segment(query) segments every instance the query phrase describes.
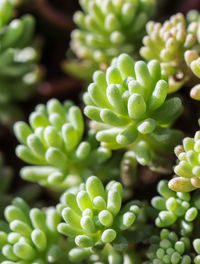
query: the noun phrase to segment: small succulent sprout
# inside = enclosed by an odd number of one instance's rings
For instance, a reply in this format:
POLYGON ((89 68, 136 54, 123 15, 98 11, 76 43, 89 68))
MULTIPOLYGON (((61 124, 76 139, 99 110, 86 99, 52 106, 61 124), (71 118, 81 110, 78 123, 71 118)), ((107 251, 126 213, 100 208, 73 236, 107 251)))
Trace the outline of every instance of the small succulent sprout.
POLYGON ((32 112, 29 118, 30 126, 24 122, 17 122, 14 126, 14 132, 21 145, 17 146, 16 151, 17 156, 24 161, 35 166, 27 166, 21 169, 21 177, 30 181, 38 182, 42 185, 52 187, 59 189, 65 189, 70 186, 79 183, 80 177, 87 174, 90 166, 94 166, 94 164, 98 164, 110 157, 110 151, 101 147, 92 148, 92 144, 88 141, 81 141, 84 131, 84 123, 81 111, 78 107, 73 105, 70 101, 65 102, 62 104, 56 99, 52 99, 48 101, 47 105, 38 105, 33 113, 32 112))
POLYGON ((0 244, 1 252, 4 257, 2 264, 13 263, 25 263, 29 264, 34 263, 63 263, 63 261, 67 256, 66 250, 63 250, 66 242, 64 238, 59 234, 57 230, 57 226, 60 221, 60 216, 57 212, 55 208, 51 207, 47 208, 44 210, 38 209, 36 208, 30 209, 26 202, 20 198, 15 198, 12 203, 12 204, 6 207, 4 214, 9 226, 8 231, 0 231, 0 244))
POLYGON ((92 74, 92 70, 105 69, 110 63, 113 58, 124 52, 132 55, 136 49, 137 50, 143 36, 146 22, 152 17, 155 9, 155 0, 148 0, 144 1, 140 0, 132 1, 126 0, 122 1, 108 0, 98 1, 100 0, 86 1, 79 1, 83 11, 77 11, 74 15, 74 22, 77 24, 78 28, 73 31, 71 35, 71 48, 78 60, 67 61, 64 66, 68 72, 82 78, 91 80, 92 74))
POLYGON ((162 229, 160 233, 160 236, 153 236, 150 241, 150 245, 147 254, 149 261, 145 261, 144 264, 162 264, 166 263, 173 264, 191 264, 192 260, 189 254, 190 246, 190 241, 187 237, 183 237, 179 238, 175 232, 172 232, 167 229, 162 229))
POLYGON ((141 48, 140 53, 142 57, 148 60, 156 59, 160 61, 163 72, 169 77, 169 86, 168 93, 174 92, 182 87, 186 83, 194 79, 194 76, 188 67, 189 62, 185 53, 196 48, 194 46, 198 44, 197 31, 199 26, 198 22, 194 22, 188 23, 185 17, 180 13, 177 14, 172 16, 169 20, 165 21, 163 25, 159 23, 151 22, 153 21, 148 22, 146 26, 147 34, 143 39, 144 47, 141 48))
MULTIPOLYGON (((121 209, 123 188, 119 182, 113 181, 109 182, 105 188, 99 178, 95 176, 90 176, 85 183, 80 186, 80 191, 77 193, 67 192, 62 195, 61 203, 58 207, 58 210, 61 214, 65 222, 58 225, 58 231, 62 234, 71 237, 79 248, 91 248, 95 249, 97 247, 103 248, 105 245, 114 243, 115 239, 120 235, 122 236, 122 231, 129 229, 134 223, 141 209, 133 202, 121 209)), ((124 237, 122 242, 126 241, 124 237)))
POLYGON ((141 165, 148 165, 151 161, 151 156, 156 156, 148 152, 156 148, 159 152, 170 153, 174 144, 179 141, 182 136, 180 132, 167 128, 182 112, 182 104, 180 99, 176 97, 170 99, 166 99, 168 90, 168 83, 162 76, 159 61, 153 60, 147 64, 142 61, 134 62, 132 58, 126 54, 122 54, 113 60, 112 66, 107 69, 106 73, 99 71, 95 72, 93 76, 93 83, 89 84, 88 91, 84 94, 83 99, 86 105, 84 112, 86 116, 93 120, 93 130, 96 123, 96 138, 106 147, 110 149, 117 149, 130 146, 134 143, 134 151, 136 154, 136 158, 141 165), (155 145, 150 143, 155 141, 155 145))
POLYGON ((153 207, 159 211, 158 215, 154 223, 159 227, 170 227, 175 224, 180 231, 181 235, 185 236, 191 234, 193 230, 194 222, 197 217, 199 213, 200 207, 199 203, 200 199, 200 193, 198 192, 192 196, 189 193, 177 192, 172 191, 168 186, 168 182, 165 180, 161 180, 158 184, 157 189, 160 196, 155 196, 151 202, 153 207))
POLYGON ((200 131, 197 131, 194 136, 193 138, 187 137, 183 139, 183 145, 181 146, 177 146, 175 149, 175 153, 178 159, 178 163, 174 168, 175 175, 176 177, 170 180, 169 185, 170 188, 175 191, 182 192, 188 192, 198 188, 200 188, 200 163, 199 159, 200 149, 200 131))

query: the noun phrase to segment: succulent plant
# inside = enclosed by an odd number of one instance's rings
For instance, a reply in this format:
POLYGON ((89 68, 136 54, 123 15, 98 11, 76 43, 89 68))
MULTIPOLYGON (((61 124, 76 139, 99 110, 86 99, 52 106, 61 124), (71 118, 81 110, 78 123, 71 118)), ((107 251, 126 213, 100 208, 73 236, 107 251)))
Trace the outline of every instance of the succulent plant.
POLYGON ((4 126, 10 127, 18 120, 24 117, 20 107, 14 102, 19 101, 23 101, 32 95, 35 90, 37 85, 43 74, 42 72, 42 68, 36 65, 39 58, 39 46, 36 42, 32 42, 35 25, 35 21, 32 15, 25 15, 19 18, 13 19, 15 11, 15 7, 20 1, 2 0, 0 4, 0 70, 0 123, 4 126))
POLYGON ((191 264, 192 260, 189 254, 190 247, 191 245, 190 240, 186 237, 182 237, 179 239, 175 232, 171 232, 167 229, 162 229, 160 233, 160 236, 153 236, 150 241, 150 246, 147 255, 149 259, 149 261, 145 261, 144 264, 162 264, 166 263, 173 264, 191 264))
MULTIPOLYGON (((192 120, 188 120, 199 112, 198 103, 193 100, 188 100, 183 88, 177 95, 170 94, 183 86, 192 88, 190 94, 192 98, 200 101, 200 12, 193 10, 185 16, 178 13, 162 24, 149 21, 155 10, 156 5, 159 12, 156 18, 163 17, 163 12, 169 1, 143 0, 79 0, 82 10, 75 13, 74 20, 78 28, 72 31, 68 60, 62 65, 68 72, 89 84, 87 90, 78 94, 76 89, 63 103, 56 99, 45 99, 53 94, 57 97, 64 98, 63 91, 69 87, 76 88, 82 83, 72 78, 63 78, 56 69, 61 50, 55 49, 55 57, 49 53, 53 43, 48 43, 54 33, 54 25, 58 26, 57 38, 62 39, 62 32, 66 32, 73 24, 69 17, 71 9, 65 14, 60 13, 59 4, 55 8, 47 1, 37 1, 33 14, 37 11, 40 16, 37 31, 44 34, 45 52, 42 61, 51 68, 47 75, 47 84, 43 82, 40 97, 33 97, 29 104, 23 102, 27 122, 19 121, 14 124, 14 132, 19 144, 16 148, 16 155, 24 162, 18 161, 13 169, 16 173, 14 178, 9 167, 4 165, 0 151, 0 264, 44 264, 48 263, 61 264, 69 263, 84 264, 200 264, 200 131, 196 132, 193 138, 183 138, 184 132, 190 136, 192 120), (35 99, 44 102, 37 105, 28 118, 29 111, 35 99), (16 177, 20 168, 20 177, 33 183, 25 183, 16 177), (143 40, 144 47, 141 48, 146 23, 147 35, 143 40), (79 106, 74 105, 69 98, 79 101, 79 106), (178 159, 175 166, 173 148, 178 159), (173 169, 176 175, 168 180, 173 169), (52 23, 51 27, 46 28, 48 21, 52 23), (84 103, 84 110, 85 118, 81 112, 84 103), (157 184, 158 195, 154 195, 157 184), (147 61, 140 60, 141 56, 147 61)), ((40 42, 32 42, 35 20, 32 15, 23 15, 16 18, 31 6, 31 0, 0 0, 0 124, 11 125, 15 119, 19 120, 20 110, 20 102, 28 98, 36 88, 42 72, 37 65, 40 42), (18 6, 24 3, 28 6, 18 6)), ((10 146, 15 145, 15 139, 8 143, 3 142, 7 161, 13 164, 10 146)), ((0 142, 10 139, 4 129, 0 136, 0 142)))
POLYGON ((42 185, 64 190, 71 185, 78 184, 80 181, 81 177, 86 177, 90 172, 91 167, 104 161, 110 157, 110 151, 102 147, 93 147, 89 141, 81 141, 84 131, 84 121, 80 109, 72 104, 70 101, 64 102, 63 105, 56 99, 52 99, 48 101, 47 105, 38 105, 33 113, 32 112, 29 118, 30 126, 23 122, 17 122, 14 127, 15 134, 21 144, 16 149, 17 156, 26 162, 37 166, 27 166, 21 169, 21 174, 22 178, 31 181, 37 182, 42 185))
POLYGON ((62 263, 67 257, 66 242, 62 236, 57 232, 57 226, 60 221, 60 217, 55 208, 51 207, 44 210, 38 209, 36 208, 30 209, 26 202, 20 198, 15 198, 12 203, 5 210, 5 217, 8 223, 7 230, 0 232, 0 244, 1 252, 4 257, 4 261, 0 262, 3 264, 12 263, 36 263, 40 264, 45 263, 62 263))
POLYGON ((178 145, 175 149, 175 153, 178 159, 178 163, 174 168, 175 175, 176 174, 174 178, 170 180, 169 185, 170 188, 175 191, 184 192, 188 192, 198 188, 200 188, 200 167, 199 156, 200 150, 198 146, 199 146, 200 138, 200 131, 196 131, 194 138, 187 137, 183 139, 183 145, 178 145))
POLYGON ((97 131, 96 136, 97 140, 101 142, 102 146, 112 149, 127 148, 134 151, 137 161, 143 165, 150 165, 156 156, 158 161, 162 153, 170 153, 174 145, 179 141, 182 136, 179 131, 171 129, 167 127, 182 113, 182 104, 180 99, 176 97, 167 99, 168 83, 162 76, 159 62, 154 60, 147 64, 142 61, 134 62, 130 56, 126 54, 121 54, 118 58, 114 59, 112 66, 107 69, 106 73, 99 71, 95 72, 93 76, 94 82, 89 85, 88 90, 84 95, 83 99, 86 105, 84 112, 86 116, 93 120, 91 124, 92 129, 97 131))
POLYGON ((192 196, 188 193, 179 192, 175 192, 169 189, 168 185, 168 181, 162 179, 157 186, 157 190, 160 196, 155 196, 152 200, 152 206, 159 211, 158 215, 154 223, 159 227, 171 227, 175 224, 180 233, 184 236, 189 235, 192 233, 194 226, 194 222, 197 217, 199 213, 200 207, 199 203, 200 199, 200 193, 198 192, 192 196))
POLYGON ((151 21, 147 23, 146 28, 148 35, 143 38, 144 47, 141 48, 140 53, 142 57, 148 60, 156 59, 160 61, 163 72, 169 77, 169 93, 174 92, 179 89, 185 84, 190 81, 191 82, 198 83, 193 74, 192 75, 193 67, 190 63, 193 58, 190 52, 194 53, 196 48, 198 49, 199 42, 198 37, 198 31, 199 25, 196 21, 188 23, 185 17, 180 13, 172 16, 169 20, 165 21, 163 25, 160 23, 156 23, 151 21))
POLYGON ((39 76, 39 71, 35 63, 38 59, 38 53, 32 45, 32 40, 35 24, 34 18, 30 15, 25 15, 20 18, 11 20, 13 15, 14 9, 13 3, 9 0, 1 0, 0 12, 1 16, 0 23, 0 43, 1 41, 0 50, 0 103, 5 103, 10 101, 19 100, 23 100, 27 98, 32 93, 36 83, 38 82, 39 76))
MULTIPOLYGON (((110 250, 120 259, 121 259, 120 251, 127 249, 128 243, 126 239, 123 235, 123 232, 131 227, 140 211, 140 207, 133 202, 128 203, 125 207, 121 209, 123 188, 119 182, 113 181, 108 183, 105 189, 101 181, 95 176, 91 176, 87 179, 86 183, 81 185, 79 191, 73 193, 68 191, 62 195, 61 202, 57 208, 61 214, 65 222, 58 225, 58 231, 62 234, 71 237, 79 248, 88 249, 81 251, 89 254, 96 249, 103 250, 111 245, 115 248, 110 250)), ((73 255, 74 250, 68 255, 73 255)), ((117 263, 122 263, 118 261, 117 263)))
POLYGON ((90 80, 92 76, 92 71, 100 69, 105 69, 110 63, 113 58, 124 52, 132 54, 137 50, 142 38, 144 34, 145 23, 152 17, 155 9, 155 0, 137 0, 133 1, 127 0, 120 1, 110 0, 102 0, 104 1, 94 0, 90 1, 86 0, 80 0, 80 4, 83 10, 84 11, 77 11, 74 16, 74 22, 78 25, 79 29, 75 29, 72 33, 71 48, 77 57, 78 61, 67 61, 64 65, 68 72, 81 78, 90 80))

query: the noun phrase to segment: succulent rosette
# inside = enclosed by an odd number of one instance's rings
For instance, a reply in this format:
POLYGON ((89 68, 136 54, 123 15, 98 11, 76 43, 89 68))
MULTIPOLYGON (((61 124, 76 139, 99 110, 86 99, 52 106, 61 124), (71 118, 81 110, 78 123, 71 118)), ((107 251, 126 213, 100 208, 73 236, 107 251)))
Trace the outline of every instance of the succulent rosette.
POLYGON ((69 254, 73 260, 77 259, 77 254, 80 253, 81 258, 85 258, 93 252, 98 249, 103 252, 109 251, 110 256, 119 259, 116 261, 122 260, 123 254, 120 254, 128 248, 128 242, 123 235, 123 231, 127 230, 132 227, 140 211, 140 207, 134 202, 130 202, 122 208, 122 194, 123 190, 122 185, 118 182, 113 181, 109 182, 105 188, 100 180, 96 176, 92 176, 87 179, 86 183, 80 186, 80 190, 72 192, 68 191, 62 195, 61 202, 57 207, 65 222, 58 225, 58 230, 60 233, 69 237, 73 240, 78 247, 77 249, 72 249, 69 254))
POLYGON ((82 8, 82 11, 77 11, 74 16, 74 22, 78 25, 78 29, 75 29, 72 33, 71 48, 79 60, 67 61, 64 65, 68 72, 81 78, 90 80, 92 76, 92 71, 100 69, 105 69, 110 63, 113 58, 124 52, 132 54, 137 50, 142 38, 144 34, 145 24, 153 15, 155 8, 155 0, 144 0, 146 1, 138 0, 134 1, 130 0, 117 1, 113 0, 94 0, 90 1, 86 0, 80 0, 80 4, 82 8))
POLYGON ((142 262, 145 264, 162 264, 166 263, 173 264, 190 264, 192 263, 192 259, 190 255, 189 254, 191 245, 190 240, 186 237, 182 237, 179 239, 175 232, 172 232, 167 229, 163 229, 160 233, 160 236, 153 236, 150 241, 150 246, 147 253, 147 257, 149 258, 149 261, 142 262))
POLYGON ((167 154, 171 153, 172 149, 182 136, 181 132, 169 128, 170 124, 182 113, 182 104, 180 99, 176 97, 167 99, 168 83, 162 75, 159 62, 155 60, 151 61, 147 64, 142 61, 134 62, 130 56, 122 53, 119 57, 113 60, 112 66, 107 69, 106 73, 99 71, 95 72, 93 76, 93 82, 89 85, 88 90, 84 95, 83 99, 86 105, 84 111, 85 115, 92 120, 91 127, 96 133, 97 140, 105 147, 109 149, 114 149, 127 148, 135 153, 136 158, 139 163, 143 165, 152 165, 152 160, 159 159, 163 153, 167 154))
POLYGON ((162 179, 158 184, 157 189, 160 196, 155 196, 152 200, 152 206, 158 210, 159 212, 155 222, 156 225, 161 228, 164 227, 173 227, 177 230, 179 230, 180 234, 184 236, 192 234, 194 227, 194 221, 198 218, 200 207, 199 203, 200 199, 200 193, 198 192, 192 195, 188 193, 179 192, 175 192, 169 189, 168 185, 168 181, 162 179))
POLYGON ((199 158, 200 148, 198 147, 200 143, 200 131, 197 131, 194 136, 193 138, 187 137, 183 139, 183 145, 178 145, 175 149, 175 153, 178 159, 177 164, 174 168, 175 176, 174 178, 170 180, 169 185, 170 188, 175 191, 183 192, 187 192, 200 188, 200 165, 199 158))
POLYGON ((88 141, 81 141, 84 131, 84 123, 81 111, 69 101, 64 102, 63 106, 57 99, 52 99, 48 101, 47 105, 38 105, 35 111, 31 113, 29 118, 30 126, 23 122, 17 122, 14 127, 15 134, 21 144, 16 149, 16 155, 24 161, 33 165, 34 166, 27 166, 21 169, 21 177, 30 181, 37 182, 42 185, 64 190, 68 187, 79 183, 82 177, 86 177, 90 172, 90 168, 101 163, 110 157, 110 151, 102 147, 92 147, 93 144, 88 141))
POLYGON ((183 14, 179 13, 178 14, 171 16, 169 20, 165 21, 163 25, 152 21, 148 22, 146 26, 147 34, 143 39, 144 47, 141 48, 140 53, 142 57, 148 60, 156 59, 160 61, 163 72, 169 77, 169 93, 174 92, 182 87, 185 83, 198 83, 198 81, 195 77, 193 73, 197 73, 197 67, 195 62, 191 63, 194 59, 194 52, 198 57, 197 51, 199 44, 198 33, 199 27, 199 23, 196 21, 189 22, 184 16, 183 14))
POLYGON ((25 263, 29 264, 35 263, 39 264, 50 263, 63 263, 63 261, 67 259, 66 240, 57 232, 57 226, 61 219, 55 208, 51 207, 44 210, 38 209, 36 208, 30 209, 26 202, 20 198, 15 198, 11 204, 5 210, 5 217, 8 223, 6 228, 6 222, 0 233, 0 247, 3 258, 2 264, 13 263, 25 263))

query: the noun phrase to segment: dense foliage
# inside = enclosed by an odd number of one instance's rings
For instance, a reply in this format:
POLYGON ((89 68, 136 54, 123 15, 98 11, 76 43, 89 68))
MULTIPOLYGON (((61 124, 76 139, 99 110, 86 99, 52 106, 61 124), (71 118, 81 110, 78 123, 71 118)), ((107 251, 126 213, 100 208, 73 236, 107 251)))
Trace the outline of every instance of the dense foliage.
MULTIPOLYGON (((33 4, 25 1, 0 0, 0 123, 13 128, 16 139, 19 143, 15 150, 15 154, 19 159, 16 168, 21 178, 15 177, 15 170, 5 165, 2 152, 0 157, 0 263, 5 264, 33 264, 60 263, 127 264, 200 264, 200 131, 191 131, 189 120, 197 123, 196 114, 192 107, 199 108, 200 92, 200 13, 196 10, 192 10, 186 15, 177 13, 162 23, 149 20, 158 17, 157 2, 153 0, 80 0, 81 11, 74 13, 74 22, 78 27, 72 31, 70 46, 61 68, 69 74, 83 80, 82 92, 78 93, 73 89, 74 102, 62 94, 62 100, 49 96, 40 100, 38 94, 43 85, 49 90, 52 86, 41 81, 44 74, 39 61, 41 46, 34 35, 35 17, 29 14, 17 15, 17 11, 20 5, 33 4), (30 107, 25 119, 17 104, 21 100, 30 107), (33 110, 28 101, 31 96, 38 103, 33 110), (185 86, 190 88, 190 96, 184 90, 185 86), (23 181, 31 182, 24 185, 23 181)), ((55 18, 57 13, 48 6, 49 17, 55 18)))

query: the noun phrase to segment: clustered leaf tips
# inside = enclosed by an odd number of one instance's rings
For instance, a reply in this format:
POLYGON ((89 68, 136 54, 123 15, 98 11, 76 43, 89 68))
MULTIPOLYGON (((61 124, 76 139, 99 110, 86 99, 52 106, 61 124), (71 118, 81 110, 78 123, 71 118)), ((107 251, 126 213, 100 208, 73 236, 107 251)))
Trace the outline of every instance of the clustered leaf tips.
POLYGON ((199 206, 200 193, 198 192, 193 196, 188 193, 179 192, 175 192, 169 189, 167 180, 163 180, 159 182, 157 187, 158 191, 161 196, 157 196, 153 197, 152 202, 153 207, 159 211, 158 216, 155 221, 155 224, 159 227, 168 227, 174 225, 174 224, 179 225, 178 227, 180 234, 184 236, 192 233, 194 226, 194 222, 198 215, 200 207, 199 206))
POLYGON ((9 127, 17 120, 22 119, 23 114, 19 107, 14 103, 27 100, 34 92, 43 74, 42 68, 37 65, 40 53, 39 46, 35 44, 36 42, 33 38, 35 27, 35 20, 32 15, 26 14, 18 18, 14 18, 15 12, 15 1, 6 0, 2 0, 0 7, 0 84, 0 123, 9 127))
MULTIPOLYGON (((194 82, 199 83, 199 80, 196 80, 192 72, 198 76, 198 65, 196 60, 199 57, 198 52, 199 39, 198 35, 199 25, 198 21, 192 18, 187 21, 183 14, 179 13, 174 15, 162 25, 151 21, 147 23, 146 28, 148 35, 143 38, 144 47, 141 48, 140 52, 143 57, 148 60, 155 59, 159 60, 161 64, 162 69, 169 78, 169 93, 174 92, 179 89, 188 82, 194 82)), ((192 97, 195 99, 195 96, 192 97)))
POLYGON ((127 208, 121 211, 122 195, 122 187, 120 183, 112 181, 104 188, 100 180, 96 176, 92 176, 87 179, 85 186, 81 186, 81 190, 75 196, 73 193, 67 192, 62 199, 65 203, 63 204, 64 208, 62 211, 62 215, 66 223, 58 225, 59 231, 65 234, 75 238, 75 243, 81 247, 89 247, 93 246, 98 242, 106 244, 114 241, 117 235, 116 230, 121 231, 128 229, 134 222, 139 211, 139 207, 136 205, 131 205, 127 208), (80 232, 76 231, 80 228, 80 232))
POLYGON ((79 60, 74 62, 73 60, 68 62, 68 60, 64 66, 68 72, 83 79, 91 80, 92 73, 90 74, 91 69, 95 70, 107 68, 113 58, 125 52, 129 54, 134 54, 138 48, 139 45, 144 34, 145 23, 151 18, 154 13, 155 7, 155 0, 150 0, 144 1, 140 0, 132 1, 126 0, 122 1, 106 0, 101 1, 97 0, 87 1, 79 1, 83 11, 77 11, 74 16, 74 22, 78 25, 78 29, 75 29, 72 33, 71 48, 79 60), (80 70, 84 70, 84 75, 80 70))
POLYGON ((19 158, 35 166, 30 166, 26 167, 21 170, 21 176, 25 179, 32 181, 39 181, 40 184, 46 186, 55 186, 62 189, 80 182, 80 176, 82 176, 89 170, 88 166, 93 163, 93 159, 97 164, 107 159, 110 155, 109 151, 103 148, 92 149, 90 142, 86 141, 81 141, 84 131, 84 123, 81 111, 78 107, 73 105, 70 101, 64 102, 63 106, 57 99, 52 99, 45 105, 38 105, 35 110, 29 117, 30 126, 23 122, 17 122, 14 127, 14 130, 17 137, 21 144, 16 149, 16 153, 19 158))
POLYGON ((199 178, 200 174, 199 173, 200 166, 199 161, 199 147, 200 131, 197 131, 194 136, 193 138, 188 137, 184 138, 183 143, 183 145, 180 145, 175 148, 175 153, 178 159, 178 164, 175 166, 174 171, 177 174, 174 176, 179 176, 172 179, 169 183, 170 188, 176 191, 186 192, 194 190, 200 187, 199 178))
POLYGON ((108 128, 105 133, 99 132, 97 134, 97 139, 107 143, 114 147, 118 147, 132 143, 136 140, 139 133, 146 135, 151 133, 155 130, 157 126, 167 125, 179 116, 182 110, 181 99, 175 98, 166 101, 168 85, 167 83, 161 75, 160 65, 158 61, 152 61, 147 64, 142 61, 135 62, 128 55, 123 54, 113 61, 113 64, 105 73, 101 72, 96 72, 93 77, 95 83, 89 84, 88 91, 84 96, 84 100, 87 105, 84 112, 88 117, 97 122, 104 123, 108 128), (109 137, 109 130, 113 127, 118 129, 115 129, 116 133, 111 133, 113 137, 109 137), (173 107, 173 113, 169 110, 172 105, 177 107, 173 107))
MULTIPOLYGON (((156 6, 162 6, 164 1, 158 5, 155 0, 79 0, 81 11, 77 11, 73 18, 77 28, 72 30, 66 60, 60 65, 67 73, 66 78, 56 68, 60 58, 51 64, 51 49, 57 55, 57 48, 45 41, 54 36, 54 22, 63 29, 57 32, 55 41, 61 41, 63 32, 74 26, 67 14, 60 16, 49 3, 38 1, 32 15, 25 14, 26 7, 19 8, 25 0, 0 0, 0 126, 11 125, 17 119, 12 131, 6 129, 0 132, 0 143, 3 137, 3 147, 6 151, 6 163, 15 165, 13 169, 5 165, 0 153, 0 264, 63 264, 68 263, 87 264, 200 264, 200 131, 196 131, 192 138, 193 120, 199 114, 200 84, 200 12, 192 9, 186 16, 179 12, 162 23, 149 20, 163 18, 166 14, 159 10, 154 17, 156 6), (41 59, 46 66, 47 75, 43 81, 39 83, 43 74, 42 68, 37 65, 42 41, 35 39, 34 32, 38 16, 36 12, 41 15, 36 30, 41 33, 45 30, 49 20, 53 23, 44 34, 45 52, 41 59), (13 131, 19 143, 15 150, 15 154, 21 161, 14 160, 9 146, 15 147, 16 141, 11 139, 13 131), (21 107, 27 110, 23 121, 20 103, 25 100, 21 107), (28 113, 36 99, 38 103, 33 111, 28 113), (18 174, 27 184, 17 179, 18 174), (38 94, 30 100, 34 91, 38 94), (190 98, 186 89, 190 88, 190 98), (68 94, 67 87, 72 86, 68 94)), ((27 7, 34 4, 26 0, 27 7)))
POLYGON ((164 229, 160 231, 160 236, 155 236, 151 238, 151 244, 148 253, 149 261, 144 262, 144 264, 156 263, 161 264, 167 263, 176 264, 174 263, 180 264, 184 264, 182 263, 188 264, 192 263, 191 257, 190 257, 188 253, 190 249, 190 241, 187 237, 182 237, 179 239, 175 232, 171 232, 167 229, 164 229))
POLYGON ((155 152, 171 152, 170 147, 175 146, 182 136, 179 131, 167 128, 182 112, 182 104, 180 99, 176 97, 167 99, 168 83, 162 75, 159 61, 153 60, 147 64, 142 61, 134 62, 132 58, 126 54, 122 54, 113 60, 112 66, 107 69, 106 73, 99 71, 95 72, 93 76, 93 83, 89 85, 88 89, 83 98, 86 105, 84 112, 89 118, 93 120, 92 129, 96 130, 96 139, 101 142, 102 146, 112 149, 117 149, 125 147, 130 148, 133 144, 133 150, 139 163, 143 165, 149 165, 154 157, 156 156, 155 152), (149 153, 151 147, 153 154, 149 153))
POLYGON ((15 198, 12 203, 5 210, 5 217, 8 223, 6 230, 0 232, 0 246, 2 254, 6 260, 1 262, 2 264, 11 263, 25 263, 27 264, 36 263, 40 264, 45 263, 63 263, 62 261, 66 258, 67 252, 62 250, 65 244, 63 239, 57 231, 57 226, 60 221, 60 217, 54 208, 48 208, 44 211, 36 208, 30 209, 26 202, 20 198, 15 198))
MULTIPOLYGON (((92 253, 92 248, 99 247, 106 248, 110 247, 108 244, 114 245, 112 243, 121 244, 122 250, 118 244, 118 250, 119 252, 126 248, 126 243, 128 246, 128 242, 123 236, 123 232, 133 225, 140 210, 139 206, 133 202, 129 203, 123 208, 121 208, 122 200, 122 194, 123 190, 122 186, 119 182, 113 181, 109 182, 105 188, 100 180, 96 176, 92 176, 87 179, 86 183, 81 185, 79 191, 75 194, 69 191, 64 193, 61 198, 61 202, 57 208, 61 214, 65 222, 58 225, 58 231, 63 234, 72 238, 80 249, 88 248, 88 250, 81 250, 83 259, 88 256, 89 252, 92 253)), ((76 252, 73 248, 71 254, 72 259, 76 257, 76 252)), ((120 253, 114 253, 116 250, 111 247, 110 249, 114 254, 118 255, 120 253)))

